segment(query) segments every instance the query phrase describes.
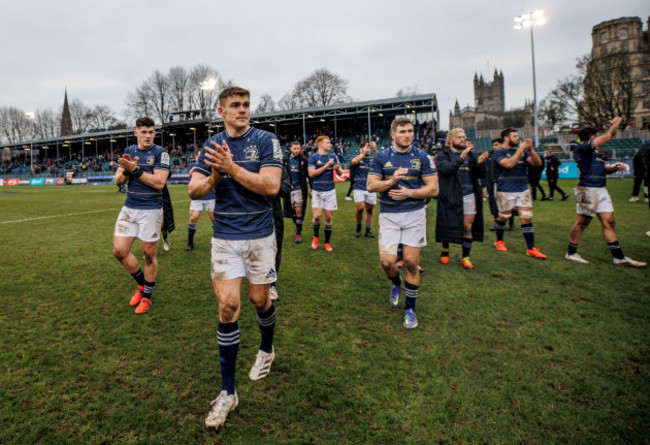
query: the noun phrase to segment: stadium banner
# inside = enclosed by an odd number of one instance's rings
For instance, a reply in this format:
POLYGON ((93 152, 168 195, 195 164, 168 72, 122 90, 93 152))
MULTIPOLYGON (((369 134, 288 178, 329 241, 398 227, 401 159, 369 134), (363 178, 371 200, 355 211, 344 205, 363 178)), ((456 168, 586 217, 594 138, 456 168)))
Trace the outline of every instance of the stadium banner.
POLYGON ((46 178, 45 181, 45 185, 55 185, 56 183, 56 179, 54 178, 46 178))
POLYGON ((337 182, 343 182, 349 179, 350 173, 349 169, 342 169, 342 173, 344 173, 340 176, 338 175, 336 171, 334 171, 334 181, 337 182))
MULTIPOLYGON (((563 160, 561 164, 558 169, 559 177, 561 179, 577 179, 579 176, 579 172, 575 161, 569 161, 563 160)), ((546 178, 546 168, 543 172, 542 178, 546 178)))
POLYGON ((15 186, 19 185, 19 179, 17 178, 9 178, 11 179, 6 179, 3 181, 5 186, 15 186))
POLYGON ((91 176, 87 178, 87 183, 91 185, 104 185, 109 184, 113 181, 113 177, 112 175, 110 176, 91 176))
POLYGON ((35 186, 41 186, 45 184, 45 178, 32 178, 30 181, 30 185, 35 186))
POLYGON ((18 185, 30 185, 30 180, 19 180, 18 183, 18 185))
POLYGON ((72 178, 71 183, 72 184, 87 184, 87 178, 72 178))
POLYGON ((0 180, 0 186, 4 186, 4 180, 0 180))
POLYGON ((65 183, 65 178, 61 177, 57 177, 56 180, 56 185, 64 185, 65 183))
POLYGON ((167 184, 189 184, 190 178, 190 177, 189 173, 173 173, 168 177, 167 184))

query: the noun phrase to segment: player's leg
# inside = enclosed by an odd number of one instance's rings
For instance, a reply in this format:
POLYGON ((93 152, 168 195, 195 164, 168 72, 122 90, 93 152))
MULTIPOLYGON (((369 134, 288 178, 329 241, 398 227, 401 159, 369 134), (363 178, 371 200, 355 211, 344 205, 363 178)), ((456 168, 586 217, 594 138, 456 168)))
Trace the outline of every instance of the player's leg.
MULTIPOLYGON (((189 251, 193 250, 193 242, 196 231, 196 225, 199 219, 202 212, 202 206, 200 210, 193 208, 190 209, 190 215, 188 227, 188 239, 185 251, 189 251)), ((194 208, 195 202, 199 203, 198 205, 202 205, 198 201, 192 201, 192 205, 194 208)))
POLYGON ((145 276, 144 287, 142 294, 142 298, 135 310, 136 313, 140 314, 148 312, 151 306, 152 295, 155 285, 158 268, 158 263, 157 254, 158 242, 148 242, 142 241, 141 244, 145 261, 144 278, 145 276))
POLYGON ((469 269, 473 269, 474 267, 470 259, 470 257, 473 239, 472 232, 472 228, 475 218, 475 214, 463 214, 463 229, 462 252, 462 256, 461 263, 463 267, 469 269))
POLYGON ((268 375, 275 355, 273 347, 273 340, 276 317, 276 312, 274 304, 270 297, 270 284, 277 280, 277 266, 276 262, 277 242, 276 236, 273 234, 264 238, 247 241, 244 257, 248 287, 249 299, 254 305, 261 336, 260 346, 254 366, 250 370, 249 376, 251 380, 258 380, 268 375))
POLYGON ((331 247, 330 242, 332 231, 333 214, 333 210, 323 209, 325 226, 324 230, 325 238, 324 246, 326 251, 332 251, 331 247))
POLYGON ((356 225, 355 236, 360 238, 361 234, 361 226, 363 217, 363 213, 365 206, 363 199, 358 199, 356 190, 354 194, 355 202, 355 215, 356 225))
POLYGON ((615 230, 615 224, 614 213, 613 212, 600 212, 596 214, 601 223, 602 234, 612 255, 614 264, 637 267, 642 267, 646 266, 646 263, 637 261, 625 256, 622 251, 615 230))
MULTIPOLYGON (((217 335, 222 383, 222 389, 220 394, 212 403, 212 408, 205 420, 206 426, 218 428, 224 423, 229 412, 235 409, 238 404, 238 399, 235 386, 235 379, 236 363, 240 340, 240 335, 238 325, 238 318, 240 310, 240 292, 242 277, 224 280, 212 280, 219 307, 219 319, 217 331, 217 335)), ((211 274, 215 275, 214 262, 211 274)), ((219 273, 227 273, 224 271, 215 271, 219 273)), ((214 243, 213 245, 213 259, 214 257, 214 243)))
POLYGON ((419 268, 418 270, 420 252, 421 248, 404 244, 403 249, 405 276, 405 312, 403 326, 407 328, 414 328, 418 326, 418 322, 415 312, 416 303, 419 291, 420 277, 419 268))
POLYGON ((113 255, 131 275, 137 283, 137 287, 129 303, 131 306, 135 306, 139 304, 145 287, 145 276, 144 272, 140 267, 138 261, 134 255, 129 252, 136 238, 134 237, 114 236, 113 255))
POLYGON ((371 230, 373 215, 374 204, 371 204, 367 202, 365 204, 366 219, 365 236, 366 237, 374 238, 374 236, 371 231, 371 230))
POLYGON ((511 193, 496 191, 496 199, 498 210, 498 215, 495 221, 495 228, 496 240, 494 245, 498 251, 507 251, 503 238, 505 230, 506 222, 512 218, 512 210, 514 206, 514 201, 511 197, 511 193))
POLYGON ((397 261, 398 261, 398 249, 400 242, 401 230, 395 219, 397 218, 394 214, 384 213, 380 213, 379 220, 379 252, 381 265, 387 277, 392 283, 391 292, 389 299, 391 306, 395 308, 399 306, 401 293, 401 285, 402 281, 399 273, 397 261))
POLYGON ((292 192, 291 196, 292 208, 293 213, 295 217, 296 232, 295 233, 295 242, 300 244, 301 240, 301 233, 303 225, 303 215, 302 208, 303 204, 302 197, 302 190, 297 190, 299 191, 292 192))
POLYGON ((323 203, 322 192, 312 191, 312 212, 313 216, 312 220, 314 237, 312 243, 312 249, 315 250, 318 248, 319 235, 322 212, 323 203))

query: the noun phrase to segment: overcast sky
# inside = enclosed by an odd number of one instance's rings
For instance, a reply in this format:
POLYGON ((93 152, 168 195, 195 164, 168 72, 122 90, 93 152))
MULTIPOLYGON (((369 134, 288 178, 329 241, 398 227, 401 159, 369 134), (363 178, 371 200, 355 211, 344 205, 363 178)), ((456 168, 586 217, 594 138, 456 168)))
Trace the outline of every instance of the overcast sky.
POLYGON ((326 67, 349 81, 349 95, 358 100, 390 98, 400 89, 417 87, 418 93, 436 93, 440 104, 442 129, 448 127, 448 114, 457 99, 461 106, 473 105, 473 76, 476 71, 491 80, 495 67, 504 72, 507 108, 522 106, 525 100, 533 98, 530 32, 513 30, 513 17, 535 9, 544 9, 548 23, 534 31, 539 101, 559 80, 575 72, 575 59, 591 50, 591 27, 603 21, 626 16, 641 17, 645 28, 650 10, 647 0, 518 1, 486 0, 444 1, 425 0, 269 1, 170 0, 156 2, 145 0, 54 0, 0 0, 0 106, 16 106, 26 111, 45 108, 60 109, 66 85, 70 99, 77 98, 89 106, 106 103, 122 117, 127 95, 156 69, 166 72, 170 67, 209 64, 218 70, 223 77, 251 90, 253 106, 261 94, 269 94, 277 101, 301 79, 317 68, 326 67))

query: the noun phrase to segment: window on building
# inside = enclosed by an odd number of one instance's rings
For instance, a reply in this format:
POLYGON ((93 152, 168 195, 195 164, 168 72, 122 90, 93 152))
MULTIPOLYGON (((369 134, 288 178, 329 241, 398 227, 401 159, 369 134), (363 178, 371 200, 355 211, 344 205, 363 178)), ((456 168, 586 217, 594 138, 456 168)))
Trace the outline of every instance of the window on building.
POLYGON ((607 54, 607 49, 606 47, 602 47, 601 50, 601 56, 606 56, 607 54))
POLYGON ((650 77, 650 69, 647 67, 643 67, 642 70, 641 75, 643 78, 648 77, 650 77))
POLYGON ((643 103, 643 107, 646 109, 650 109, 650 100, 644 100, 643 103))
POLYGON ((628 35, 627 28, 620 28, 618 34, 619 38, 623 39, 628 37, 628 35))
POLYGON ((643 82, 642 86, 642 90, 644 94, 650 94, 650 82, 643 82))
POLYGON ((609 64, 607 60, 602 60, 600 64, 601 65, 601 69, 607 69, 609 64))
POLYGON ((629 50, 628 42, 626 41, 627 42, 622 42, 621 46, 621 50, 626 52, 627 51, 629 50))
POLYGON ((601 43, 603 43, 607 41, 608 39, 608 34, 607 32, 603 32, 601 35, 601 43))

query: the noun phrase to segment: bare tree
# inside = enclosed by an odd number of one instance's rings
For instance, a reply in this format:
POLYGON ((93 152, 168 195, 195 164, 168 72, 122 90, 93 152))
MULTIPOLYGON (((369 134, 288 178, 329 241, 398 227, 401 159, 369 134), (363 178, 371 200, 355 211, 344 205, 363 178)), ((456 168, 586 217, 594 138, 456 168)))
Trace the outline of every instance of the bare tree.
POLYGON ((56 113, 56 115, 52 109, 47 109, 43 110, 38 110, 35 114, 35 119, 34 121, 36 137, 38 139, 44 139, 55 138, 59 136, 60 128, 60 113, 56 113))
POLYGON ((91 112, 91 109, 87 106, 79 99, 72 99, 69 103, 70 112, 73 128, 73 133, 78 134, 87 131, 88 127, 88 119, 91 112))
POLYGON ((168 75, 170 91, 171 105, 172 111, 185 111, 187 105, 188 107, 191 101, 190 94, 191 96, 190 85, 190 77, 185 68, 179 66, 170 68, 168 75))
POLYGON ((270 95, 266 94, 261 96, 260 101, 255 111, 257 113, 262 113, 275 111, 275 102, 270 95))
POLYGON ((2 139, 9 143, 15 143, 30 140, 32 136, 32 124, 25 114, 23 110, 13 107, 2 107, 0 110, 0 134, 2 135, 2 139))
POLYGON ((96 130, 107 129, 119 123, 118 119, 114 115, 113 110, 109 107, 105 105, 96 105, 90 112, 88 116, 88 128, 96 130))
POLYGON ((282 96, 278 103, 278 106, 281 110, 288 111, 300 108, 302 106, 300 97, 297 96, 294 91, 292 91, 282 96))
POLYGON ((343 103, 349 100, 347 93, 348 81, 324 67, 315 70, 314 72, 297 83, 294 88, 293 94, 300 99, 301 106, 325 106, 339 103, 343 103))

